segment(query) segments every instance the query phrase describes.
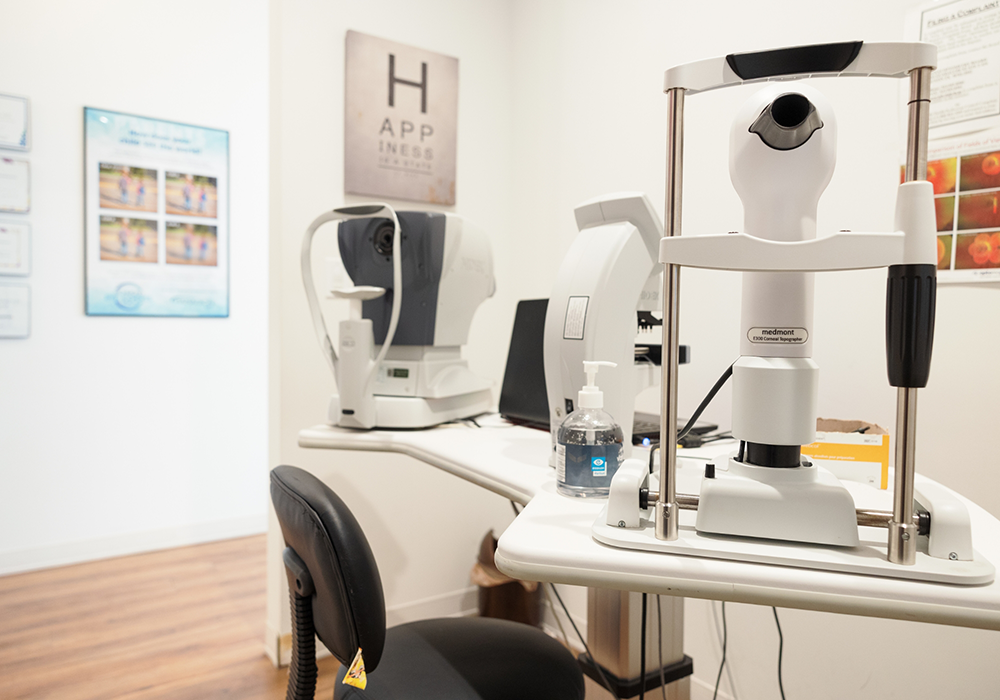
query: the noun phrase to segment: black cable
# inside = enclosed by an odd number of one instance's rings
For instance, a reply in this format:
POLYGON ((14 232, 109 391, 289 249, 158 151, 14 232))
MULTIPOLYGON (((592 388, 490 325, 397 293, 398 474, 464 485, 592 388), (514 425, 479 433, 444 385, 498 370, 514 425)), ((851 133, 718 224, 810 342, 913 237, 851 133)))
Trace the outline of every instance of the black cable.
MULTIPOLYGON (((591 653, 585 640, 576 625, 554 584, 548 584, 555 595, 567 618, 570 622, 576 634, 599 675, 604 686, 616 700, 620 700, 605 676, 599 664, 591 653)), ((520 513, 514 501, 510 500, 511 505, 516 517, 520 513)), ((644 614, 643 629, 645 625, 645 594, 643 594, 644 614)), ((643 637, 643 651, 645 640, 643 637)))
POLYGON ((661 693, 663 700, 667 700, 665 688, 666 684, 664 670, 662 642, 662 623, 661 596, 657 593, 657 612, 658 634, 658 647, 659 669, 658 667, 661 689, 661 693))
POLYGON ((680 433, 677 436, 677 440, 682 439, 691 431, 705 409, 711 402, 722 387, 733 374, 734 363, 729 366, 702 401, 680 433))
POLYGON ((640 648, 640 687, 639 700, 644 700, 645 689, 646 649, 647 597, 647 593, 642 593, 642 609, 641 628, 640 633, 641 637, 640 648))
POLYGON ((603 685, 616 700, 620 700, 609 682, 603 672, 600 665, 591 653, 587 644, 574 621, 554 584, 549 583, 550 587, 571 624, 577 636, 583 645, 586 652, 590 660, 601 679, 603 685))
POLYGON ((726 659, 727 637, 727 630, 725 608, 725 601, 722 601, 723 640, 722 645, 722 658, 718 673, 712 700, 716 700, 726 659))
POLYGON ((783 688, 782 673, 783 640, 783 636, 777 612, 776 607, 772 606, 772 609, 779 636, 779 642, 778 663, 777 667, 778 675, 779 688, 782 700, 785 700, 785 696, 783 688))
MULTIPOLYGON (((692 416, 676 437, 678 443, 689 434, 697 421, 722 387, 732 375, 733 371, 734 364, 729 366, 702 401, 692 416)), ((659 443, 650 449, 649 458, 649 472, 651 475, 654 471, 654 457, 656 452, 660 447, 659 443)))

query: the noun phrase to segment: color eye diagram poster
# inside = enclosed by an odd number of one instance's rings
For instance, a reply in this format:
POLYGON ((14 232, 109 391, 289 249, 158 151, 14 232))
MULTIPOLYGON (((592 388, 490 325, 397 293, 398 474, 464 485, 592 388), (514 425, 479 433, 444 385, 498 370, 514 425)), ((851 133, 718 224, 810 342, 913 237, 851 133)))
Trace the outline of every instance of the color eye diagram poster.
MULTIPOLYGON (((911 9, 907 14, 905 32, 907 38, 934 43, 938 48, 938 63, 931 75, 930 127, 928 132, 927 179, 933 184, 937 233, 937 278, 939 283, 1000 282, 1000 3, 996 0, 952 0, 927 4, 911 9)), ((902 81, 904 91, 908 94, 908 81, 902 81)))
POLYGON ((228 131, 218 130, 85 107, 85 178, 86 314, 93 315, 228 317, 229 310, 228 131))

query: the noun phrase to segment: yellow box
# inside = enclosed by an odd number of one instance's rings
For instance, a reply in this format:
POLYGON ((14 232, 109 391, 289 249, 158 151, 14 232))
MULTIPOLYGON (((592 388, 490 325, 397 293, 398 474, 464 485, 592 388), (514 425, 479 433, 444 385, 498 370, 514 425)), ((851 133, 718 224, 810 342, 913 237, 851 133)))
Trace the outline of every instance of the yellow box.
POLYGON ((885 430, 876 425, 859 421, 847 421, 819 419, 817 423, 817 438, 815 442, 802 446, 801 452, 813 461, 829 470, 840 479, 846 479, 869 484, 878 488, 888 489, 889 437, 885 430))

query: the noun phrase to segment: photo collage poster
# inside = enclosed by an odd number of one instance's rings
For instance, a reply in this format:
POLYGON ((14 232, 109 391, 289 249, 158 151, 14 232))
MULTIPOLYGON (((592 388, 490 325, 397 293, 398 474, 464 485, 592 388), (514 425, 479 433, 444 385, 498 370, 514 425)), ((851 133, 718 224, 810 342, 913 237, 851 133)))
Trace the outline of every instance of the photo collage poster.
POLYGON ((229 312, 228 197, 228 131, 85 108, 86 312, 91 315, 226 317, 229 312))

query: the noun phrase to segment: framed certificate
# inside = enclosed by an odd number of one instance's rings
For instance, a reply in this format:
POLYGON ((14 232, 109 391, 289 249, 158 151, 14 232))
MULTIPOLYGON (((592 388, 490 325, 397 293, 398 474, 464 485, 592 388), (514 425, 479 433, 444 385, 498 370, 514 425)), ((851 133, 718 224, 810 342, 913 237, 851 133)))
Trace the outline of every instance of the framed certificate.
POLYGON ((0 94, 0 148, 13 150, 26 151, 30 150, 30 108, 28 98, 10 95, 0 94))
POLYGON ((0 157, 0 212, 21 213, 27 213, 30 209, 30 166, 28 161, 24 160, 0 157))
POLYGON ((0 275, 26 276, 30 274, 31 259, 30 225, 26 223, 6 222, 0 221, 0 275))
POLYGON ((25 284, 13 285, 5 285, 0 282, 0 339, 28 338, 30 334, 30 288, 25 284))

